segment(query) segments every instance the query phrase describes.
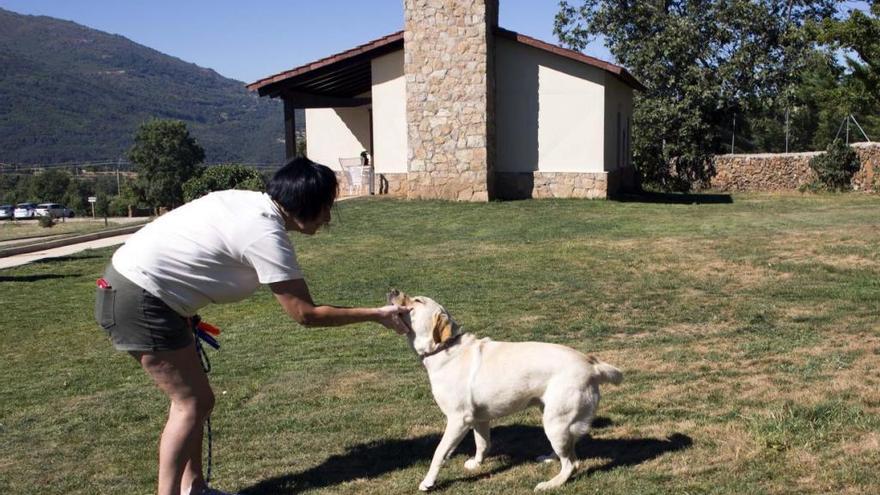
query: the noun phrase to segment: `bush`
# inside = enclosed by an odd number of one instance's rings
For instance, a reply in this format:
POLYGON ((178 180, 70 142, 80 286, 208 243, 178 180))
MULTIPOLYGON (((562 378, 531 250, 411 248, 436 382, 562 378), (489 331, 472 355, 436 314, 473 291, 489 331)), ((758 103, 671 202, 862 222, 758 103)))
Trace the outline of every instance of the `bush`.
POLYGON ((142 191, 139 190, 135 181, 126 181, 122 186, 119 194, 111 198, 108 208, 111 216, 129 216, 129 207, 137 210, 146 209, 147 205, 143 199, 142 191))
POLYGON ((266 187, 261 175, 257 170, 240 165, 226 164, 207 168, 198 176, 192 178, 183 184, 183 190, 184 200, 188 202, 211 192, 230 189, 237 189, 263 191, 266 187))
POLYGON ((836 138, 829 146, 826 152, 813 158, 810 162, 810 166, 816 174, 819 184, 826 189, 833 191, 848 190, 851 186, 851 179, 860 168, 860 162, 857 154, 852 148, 836 138))
POLYGON ((38 219, 38 223, 41 227, 46 228, 50 228, 54 226, 56 222, 55 221, 51 215, 47 215, 45 216, 40 216, 38 219))

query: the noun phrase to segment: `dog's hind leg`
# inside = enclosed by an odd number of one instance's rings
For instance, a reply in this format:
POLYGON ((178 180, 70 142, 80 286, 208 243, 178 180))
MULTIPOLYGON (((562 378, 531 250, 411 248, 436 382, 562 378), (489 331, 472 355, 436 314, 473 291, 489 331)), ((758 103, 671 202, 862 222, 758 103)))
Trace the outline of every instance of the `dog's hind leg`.
POLYGON ((468 432, 470 428, 465 422, 463 418, 448 418, 446 428, 443 436, 434 453, 429 470, 419 487, 420 491, 427 491, 432 488, 436 480, 440 468, 447 457, 461 441, 468 432))
POLYGON ((567 481, 575 469, 577 460, 574 446, 576 440, 570 430, 572 419, 569 414, 558 415, 552 411, 545 410, 543 420, 545 432, 556 455, 559 459, 561 464, 560 472, 550 480, 535 485, 535 491, 557 488, 567 481))
POLYGON ((490 425, 489 421, 480 421, 475 423, 474 428, 474 437, 476 448, 475 456, 469 459, 465 462, 464 467, 469 470, 473 470, 478 468, 484 459, 486 451, 487 451, 491 444, 490 437, 490 425))

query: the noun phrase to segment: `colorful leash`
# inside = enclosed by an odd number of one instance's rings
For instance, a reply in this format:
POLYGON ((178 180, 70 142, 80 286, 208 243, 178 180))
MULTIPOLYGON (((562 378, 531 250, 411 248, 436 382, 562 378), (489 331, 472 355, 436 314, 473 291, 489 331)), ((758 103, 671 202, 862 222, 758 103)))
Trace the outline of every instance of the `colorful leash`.
MULTIPOLYGON (((189 318, 189 324, 195 335, 195 343, 197 351, 202 367, 206 374, 211 371, 211 365, 206 352, 203 350, 202 341, 217 350, 220 350, 220 345, 216 338, 220 333, 220 329, 201 320, 198 315, 189 318)), ((207 452, 207 460, 206 483, 210 483, 212 474, 212 435, 211 418, 209 414, 206 420, 207 452)))

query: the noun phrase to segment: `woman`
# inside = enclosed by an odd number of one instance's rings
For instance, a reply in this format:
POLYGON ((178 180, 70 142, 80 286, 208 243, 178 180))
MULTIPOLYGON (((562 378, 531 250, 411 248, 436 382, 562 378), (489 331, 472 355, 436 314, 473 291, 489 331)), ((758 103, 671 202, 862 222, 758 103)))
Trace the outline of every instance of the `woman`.
POLYGON ((214 404, 214 396, 200 362, 187 319, 207 304, 239 301, 251 295, 261 284, 267 284, 286 313, 305 326, 336 326, 373 320, 403 335, 407 328, 400 318, 408 309, 394 305, 375 308, 346 308, 315 304, 298 266, 287 231, 312 235, 331 220, 331 209, 337 194, 337 178, 329 168, 298 157, 279 170, 268 184, 267 193, 232 190, 212 193, 163 215, 140 230, 115 252, 97 289, 96 318, 107 331, 115 348, 130 353, 172 402, 159 446, 158 495, 199 494, 223 494, 206 486, 201 467, 203 425, 214 404))

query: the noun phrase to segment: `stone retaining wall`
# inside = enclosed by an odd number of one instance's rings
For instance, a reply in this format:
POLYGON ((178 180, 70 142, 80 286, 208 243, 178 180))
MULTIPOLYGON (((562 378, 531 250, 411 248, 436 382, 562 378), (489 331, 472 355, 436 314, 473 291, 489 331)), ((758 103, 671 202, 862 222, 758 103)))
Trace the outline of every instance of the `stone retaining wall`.
MULTIPOLYGON (((718 190, 742 192, 749 191, 788 191, 797 190, 802 186, 810 183, 817 178, 809 165, 810 160, 823 152, 804 152, 802 153, 758 154, 733 154, 716 156, 714 163, 716 174, 711 180, 710 188, 718 190)), ((854 143, 853 147, 859 156, 862 165, 860 170, 854 177, 852 182, 854 190, 878 190, 880 178, 876 177, 880 170, 880 143, 854 143)))

